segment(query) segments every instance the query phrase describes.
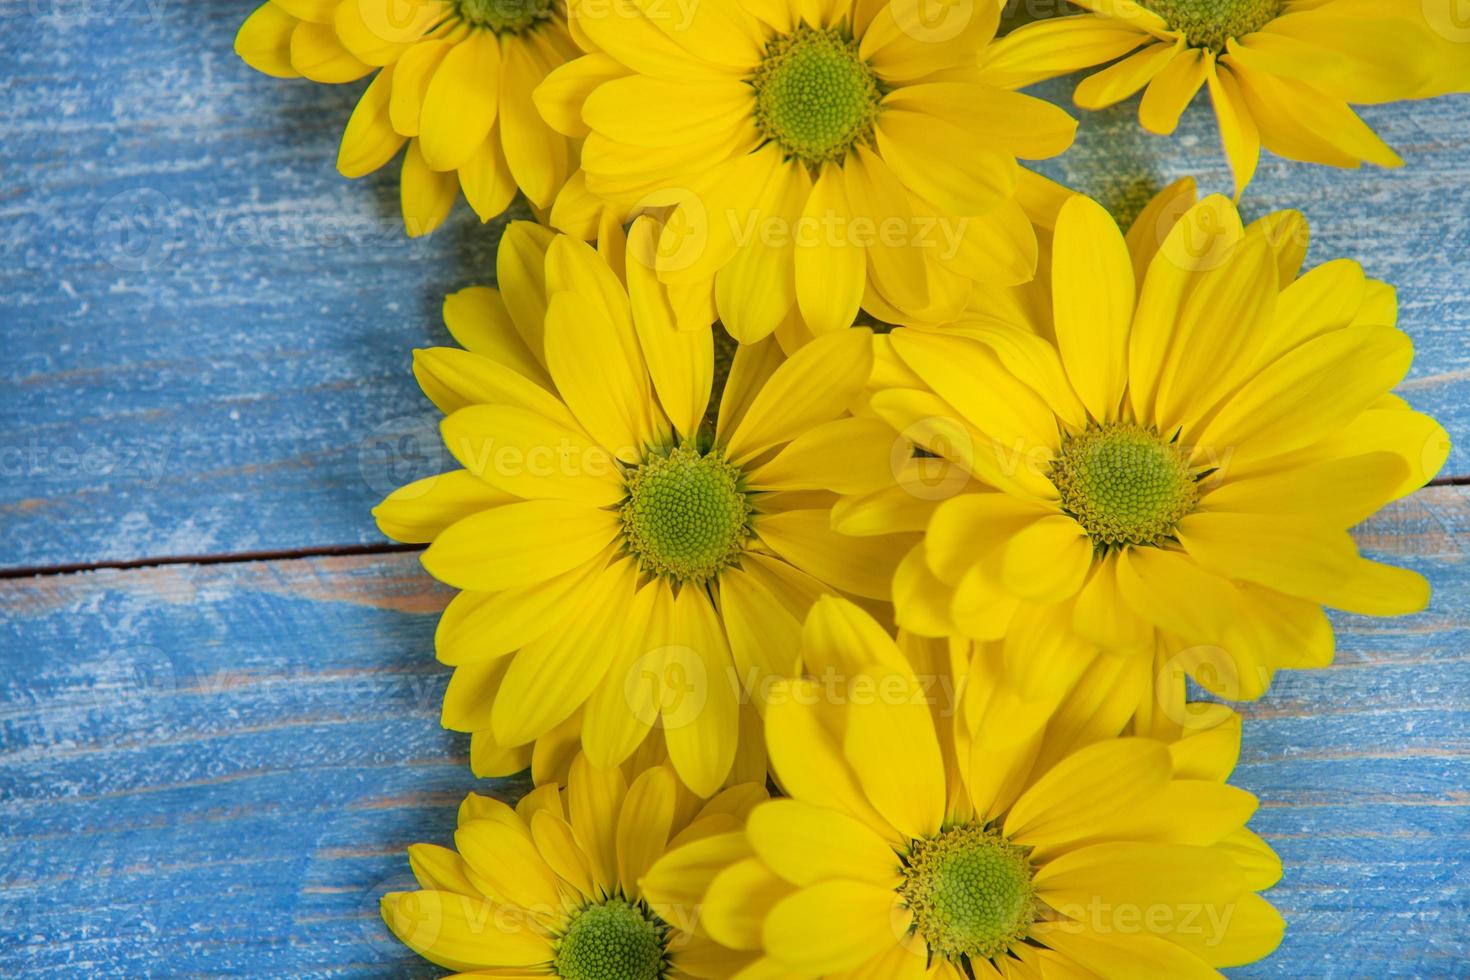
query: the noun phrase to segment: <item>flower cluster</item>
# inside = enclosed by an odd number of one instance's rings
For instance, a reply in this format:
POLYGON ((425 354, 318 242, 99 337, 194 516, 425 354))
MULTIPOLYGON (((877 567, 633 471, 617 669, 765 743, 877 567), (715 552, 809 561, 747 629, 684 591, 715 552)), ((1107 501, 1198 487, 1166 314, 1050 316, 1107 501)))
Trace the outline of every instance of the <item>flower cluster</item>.
POLYGON ((399 488, 373 512, 384 535, 424 546, 423 567, 457 592, 439 620, 434 652, 449 669, 442 724, 470 735, 471 768, 481 778, 530 771, 535 788, 515 806, 472 794, 461 807, 454 848, 410 848, 418 890, 385 897, 383 919, 405 945, 466 975, 608 979, 1203 977, 1271 954, 1285 924, 1262 894, 1282 876, 1281 861, 1248 826, 1257 798, 1230 784, 1243 726, 1225 704, 1190 701, 1197 688, 1228 701, 1262 697, 1278 669, 1327 666, 1334 654, 1328 608, 1375 616, 1416 613, 1430 598, 1422 576, 1360 555, 1351 528, 1431 480, 1450 451, 1445 430, 1392 393, 1413 358, 1392 288, 1345 258, 1306 267, 1307 219, 1288 210, 1245 221, 1234 200, 1173 183, 1124 228, 1100 205, 1027 169, 1069 149, 1077 121, 1019 87, 1087 67, 1076 105, 1096 109, 1139 94, 1142 125, 1167 135, 1200 87, 1209 88, 1239 199, 1263 146, 1287 158, 1338 166, 1401 163, 1350 107, 1470 89, 1470 46, 1449 39, 1432 0, 1071 0, 1085 11, 998 34, 1001 5, 989 0, 930 9, 918 0, 268 0, 241 27, 236 50, 262 72, 337 84, 373 75, 345 128, 338 169, 360 177, 403 152, 402 209, 409 234, 432 232, 462 193, 483 222, 524 194, 537 219, 505 226, 494 281, 447 297, 443 317, 456 345, 416 351, 412 366, 458 468, 399 488))

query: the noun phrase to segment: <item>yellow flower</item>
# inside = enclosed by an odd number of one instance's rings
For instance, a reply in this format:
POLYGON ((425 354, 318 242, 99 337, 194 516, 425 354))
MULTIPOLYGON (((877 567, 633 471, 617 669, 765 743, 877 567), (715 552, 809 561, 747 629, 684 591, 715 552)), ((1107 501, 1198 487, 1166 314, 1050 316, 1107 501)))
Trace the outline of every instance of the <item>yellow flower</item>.
POLYGON ((343 175, 354 179, 381 168, 408 142, 401 173, 401 204, 406 230, 412 237, 430 233, 445 219, 460 189, 483 222, 503 213, 519 188, 536 207, 547 208, 576 168, 576 145, 546 126, 532 102, 532 92, 550 71, 579 53, 568 32, 561 0, 268 0, 245 21, 236 38, 236 52, 254 68, 276 77, 305 77, 317 82, 340 83, 377 73, 357 104, 343 135, 337 166, 343 175))
POLYGON ((1045 207, 1049 183, 1017 165, 1016 158, 1047 158, 1068 148, 1076 122, 1047 103, 984 83, 973 62, 996 28, 999 7, 991 2, 955 4, 927 21, 910 1, 865 3, 832 0, 654 5, 574 0, 568 10, 573 34, 589 53, 553 73, 535 94, 546 119, 565 134, 585 139, 582 160, 586 189, 610 205, 630 211, 673 208, 659 242, 657 267, 664 282, 712 284, 720 318, 741 342, 757 341, 796 315, 818 333, 850 327, 866 295, 911 311, 958 312, 977 283, 1019 283, 1033 276, 1037 245, 1026 207, 1045 207))
MULTIPOLYGON (((759 733, 739 739, 741 698, 759 704, 767 679, 793 674, 800 620, 815 597, 833 589, 886 604, 892 578, 886 571, 917 539, 912 534, 860 539, 833 532, 829 514, 838 492, 867 492, 888 482, 896 439, 885 423, 847 415, 869 379, 873 347, 868 331, 848 330, 817 339, 787 359, 771 340, 735 352, 713 426, 705 420, 717 369, 709 317, 699 329, 676 330, 669 300, 649 269, 635 258, 610 266, 586 244, 528 223, 512 223, 497 255, 501 289, 469 289, 446 300, 445 320, 464 349, 418 351, 414 369, 425 392, 446 415, 442 435, 463 469, 401 488, 375 511, 383 532, 402 541, 432 542, 422 561, 433 576, 463 591, 443 614, 436 640, 438 658, 456 669, 443 702, 445 725, 474 734, 475 769, 485 775, 524 768, 533 740, 580 741, 599 768, 620 763, 658 723, 676 771, 694 790, 708 795, 727 778, 740 747, 759 751, 759 733)), ((657 231, 645 216, 633 228, 629 254, 643 254, 657 231)))
POLYGON ((694 908, 652 901, 639 882, 671 849, 729 833, 766 794, 763 782, 735 786, 705 802, 682 790, 670 769, 656 766, 636 771, 630 778, 617 768, 598 772, 580 755, 573 763, 565 791, 554 782, 540 785, 512 808, 497 800, 471 794, 460 807, 454 850, 425 843, 408 848, 419 890, 386 894, 380 903, 384 920, 400 941, 439 966, 476 975, 561 977, 567 980, 664 980, 729 976, 754 957, 719 947, 704 935, 694 908))
MULTIPOLYGON (((1256 893, 1280 878, 1280 861, 1245 825, 1257 806, 1254 796, 1220 782, 1218 758, 1230 752, 1200 736, 1176 744, 1104 730, 1083 734, 1088 715, 1030 721, 1019 730, 981 726, 995 749, 942 712, 943 702, 925 697, 924 678, 875 622, 850 604, 826 597, 814 605, 802 639, 807 661, 840 665, 849 684, 821 692, 812 679, 788 682, 785 699, 773 698, 765 716, 775 775, 790 798, 760 803, 747 818, 745 855, 712 867, 701 920, 717 943, 761 956, 736 978, 870 976, 886 980, 1074 976, 1125 977, 1135 980, 1217 977, 1214 968, 1252 962, 1276 948, 1284 926, 1277 912, 1256 893), (1038 733, 1025 752, 1009 751, 1010 743, 1038 733)), ((688 869, 712 846, 695 843, 670 855, 670 863, 688 869)), ((648 875, 650 889, 663 893, 668 874, 648 875)))
POLYGON ((1080 108, 1102 109, 1144 90, 1138 116, 1144 128, 1161 136, 1173 133, 1185 108, 1203 85, 1208 88, 1239 196, 1254 175, 1262 146, 1285 158, 1349 168, 1368 162, 1391 168, 1403 162, 1350 108, 1470 90, 1470 48, 1447 0, 1070 0, 1090 14, 1037 21, 1016 30, 982 54, 985 76, 997 84, 1018 86, 1119 60, 1079 83, 1073 97, 1080 108))
POLYGON ((1429 588, 1421 575, 1361 558, 1347 529, 1428 481, 1447 457, 1448 439, 1440 425, 1389 393, 1410 367, 1412 344, 1397 328, 1394 292, 1347 259, 1328 262, 1299 277, 1306 225, 1296 213, 1274 213, 1244 229, 1234 206, 1218 195, 1193 205, 1193 184, 1181 183, 1153 203, 1126 240, 1106 212, 1085 197, 1069 201, 1058 218, 1050 270, 1050 302, 1030 307, 1039 319, 1020 324, 978 319, 937 329, 899 328, 883 339, 870 408, 928 453, 909 462, 898 485, 838 505, 834 522, 845 534, 923 530, 926 536, 897 569, 893 595, 899 625, 927 635, 958 634, 1002 644, 1013 674, 1032 692, 1065 689, 1101 650, 1159 653, 1226 697, 1259 697, 1276 667, 1323 666, 1333 657, 1332 631, 1321 606, 1379 616, 1422 610, 1429 588))

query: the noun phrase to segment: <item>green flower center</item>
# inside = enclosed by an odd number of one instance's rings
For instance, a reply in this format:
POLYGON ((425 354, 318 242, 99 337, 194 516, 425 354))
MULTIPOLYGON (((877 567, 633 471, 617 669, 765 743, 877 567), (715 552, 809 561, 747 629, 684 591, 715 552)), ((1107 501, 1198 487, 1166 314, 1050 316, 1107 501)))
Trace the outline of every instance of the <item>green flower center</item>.
POLYGON ((562 935, 554 941, 555 957, 553 963, 556 976, 570 980, 661 980, 667 973, 669 927, 644 907, 619 898, 610 898, 598 904, 589 905, 574 913, 562 935))
POLYGON ((652 454, 627 477, 628 496, 620 511, 625 543, 644 571, 682 582, 707 580, 740 557, 751 534, 752 507, 744 487, 741 469, 728 463, 717 450, 703 455, 695 447, 684 445, 671 450, 665 455, 652 454))
POLYGON ((995 831, 973 823, 946 830, 935 836, 913 841, 905 858, 904 881, 899 890, 905 905, 913 911, 917 930, 933 955, 951 960, 997 958, 1023 941, 1037 915, 1038 905, 1026 849, 1014 844, 995 831))
POLYGON ((455 0, 460 18, 474 26, 490 29, 498 34, 519 33, 530 29, 552 17, 553 0, 455 0))
POLYGON ((1173 533, 1180 520, 1193 511, 1198 501, 1197 484, 1184 451, 1151 428, 1125 423, 1106 423, 1065 439, 1048 475, 1059 492, 1062 508, 1079 522, 1100 549, 1130 545, 1159 545, 1173 533))
POLYGON ((788 154, 812 166, 842 159, 855 143, 870 135, 883 92, 876 75, 858 53, 858 43, 838 28, 817 29, 801 24, 794 32, 772 39, 751 81, 756 93, 756 123, 764 135, 775 142, 788 154))
POLYGON ((1284 0, 1140 0, 1141 5, 1162 17, 1170 28, 1182 34, 1190 45, 1217 51, 1225 50, 1227 40, 1255 32, 1280 15, 1284 0))

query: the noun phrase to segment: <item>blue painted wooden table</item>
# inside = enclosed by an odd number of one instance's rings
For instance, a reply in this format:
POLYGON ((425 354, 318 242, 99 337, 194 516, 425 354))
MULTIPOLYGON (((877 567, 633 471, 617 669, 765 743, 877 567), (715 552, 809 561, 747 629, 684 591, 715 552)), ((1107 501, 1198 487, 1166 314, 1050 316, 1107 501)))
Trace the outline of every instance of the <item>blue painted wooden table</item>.
MULTIPOLYGON (((437 706, 447 675, 431 660, 433 622, 447 595, 374 531, 367 509, 391 487, 447 467, 408 369, 408 348, 448 340, 437 314, 444 292, 491 278, 499 226, 482 227, 464 209, 426 243, 401 236, 391 174, 349 184, 334 173, 335 142, 358 89, 278 82, 250 72, 231 54, 232 33, 253 4, 223 0, 0 0, 0 327, 0 850, 0 976, 435 975, 386 936, 376 916, 377 895, 407 883, 406 844, 449 837, 455 804, 471 788, 514 799, 523 782, 477 783, 467 770, 467 741, 438 728, 437 706)), ((1396 622, 1337 616, 1341 652, 1331 670, 1283 675, 1267 700, 1250 707, 1238 780, 1264 800, 1255 824, 1286 858, 1286 879, 1270 894, 1290 924, 1280 952, 1235 976, 1465 976, 1470 893, 1470 302, 1464 264, 1470 235, 1470 98, 1370 110, 1365 115, 1408 159, 1405 171, 1336 172, 1267 160, 1246 202, 1249 212, 1300 206, 1313 222, 1312 263, 1347 254, 1400 288, 1403 322, 1419 349, 1404 396, 1443 419, 1458 444, 1440 481, 1370 522, 1359 535, 1367 549, 1427 573, 1437 592, 1429 612, 1396 622)), ((1124 109, 1084 119, 1078 147, 1050 172, 1120 208, 1150 187, 1192 171, 1212 191, 1229 186, 1206 105, 1195 105, 1172 143, 1142 135, 1124 109)))

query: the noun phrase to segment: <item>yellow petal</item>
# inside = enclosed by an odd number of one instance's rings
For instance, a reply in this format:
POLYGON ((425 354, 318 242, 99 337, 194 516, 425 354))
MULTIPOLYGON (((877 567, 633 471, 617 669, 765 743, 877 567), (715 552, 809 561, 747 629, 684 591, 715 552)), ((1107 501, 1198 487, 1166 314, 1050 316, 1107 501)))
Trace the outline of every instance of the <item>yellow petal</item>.
POLYGON ((1192 558, 1175 551, 1145 547, 1124 549, 1118 556, 1119 590, 1127 605, 1149 622, 1200 643, 1220 640, 1236 614, 1237 592, 1229 581, 1204 570, 1192 558))
POLYGON ((439 409, 449 415, 468 407, 498 404, 517 407, 539 415, 561 426, 580 431, 580 427, 564 405, 536 381, 489 357, 453 348, 434 348, 414 352, 413 362, 414 374, 424 392, 439 409))
POLYGON ((638 881, 664 852, 673 822, 677 784, 670 771, 660 766, 642 772, 630 785, 617 822, 617 863, 620 883, 624 894, 631 897, 639 895, 638 881))
POLYGON ((407 137, 419 136, 423 104, 430 81, 445 57, 454 47, 452 42, 442 39, 425 39, 406 51, 396 64, 389 108, 391 122, 396 131, 407 137))
POLYGON ((373 66, 361 62, 343 46, 331 24, 302 21, 292 31, 290 41, 290 60, 292 68, 301 75, 313 81, 325 83, 342 83, 357 80, 373 71, 373 66))
POLYGON ((1351 538, 1343 531, 1325 529, 1289 516, 1197 512, 1186 517, 1179 526, 1178 537, 1185 550, 1203 565, 1222 575, 1255 582, 1291 595, 1321 601, 1347 585, 1356 566, 1357 555, 1351 538))
MULTIPOLYGON (((493 889, 493 897, 523 909, 549 911, 559 906, 560 898, 556 877, 537 851, 531 837, 494 820, 471 820, 460 825, 455 835, 456 850, 479 878, 493 889)), ((522 923, 519 928, 527 928, 528 924, 522 923)))
POLYGON ((535 740, 569 717, 606 678, 611 659, 603 641, 607 621, 633 599, 634 571, 626 560, 604 571, 585 593, 585 605, 574 614, 522 648, 512 659, 492 710, 492 729, 501 744, 518 744, 535 740))
POLYGON ((494 488, 465 471, 455 471, 420 480, 396 490, 373 510, 379 529, 394 540, 413 543, 428 543, 453 523, 476 512, 514 501, 512 496, 494 488))
POLYGON ((1275 312, 1277 275, 1275 257, 1262 232, 1253 230, 1216 265, 1196 276, 1193 288, 1177 314, 1169 355, 1165 361, 1157 387, 1156 418, 1169 420, 1170 428, 1183 424, 1192 433, 1194 424, 1240 383, 1242 374, 1221 365, 1250 365, 1266 340, 1275 312))
POLYGON ((1183 113, 1205 81, 1214 56, 1194 47, 1187 47, 1167 64, 1149 83, 1139 106, 1139 119, 1144 128, 1157 135, 1169 135, 1174 132, 1183 113))
POLYGON ((568 136, 583 138, 590 132, 582 114, 584 104, 592 93, 605 82, 626 76, 629 70, 615 59, 601 52, 584 55, 559 67, 547 75, 536 88, 532 96, 543 119, 554 129, 568 136))
POLYGON ((447 216, 459 191, 459 180, 453 171, 440 172, 429 168, 424 159, 419 139, 411 139, 405 154, 400 177, 401 208, 406 233, 413 238, 424 236, 435 230, 447 216))
POLYGON ((496 118, 500 100, 501 53, 496 33, 489 31, 476 31, 460 42, 444 58, 433 75, 425 94, 420 122, 420 141, 425 161, 432 169, 442 171, 453 170, 467 161, 485 138, 496 118))
POLYGON ((539 810, 532 815, 530 822, 533 840, 539 853, 558 878, 570 884, 582 895, 589 899, 595 898, 597 894, 593 882, 590 860, 577 842, 570 824, 561 816, 548 810, 539 810))
POLYGON ((683 664, 684 676, 681 687, 666 686, 659 707, 666 745, 672 762, 681 779, 699 796, 711 796, 727 778, 734 760, 739 729, 737 685, 727 639, 712 602, 700 589, 683 587, 674 601, 674 646, 667 652, 675 664, 683 664))
POLYGON ((630 359, 624 346, 619 343, 616 328, 600 307, 577 293, 565 292, 553 295, 546 318, 546 346, 548 366, 560 392, 581 423, 598 442, 626 461, 637 460, 650 440, 646 369, 639 354, 630 359))
POLYGON ((947 796, 945 768, 933 720, 917 681, 903 673, 874 668, 853 673, 843 750, 871 803, 893 826, 912 839, 937 833, 944 819, 947 796))
POLYGON ((978 8, 957 6, 929 12, 914 4, 896 3, 879 6, 861 40, 860 53, 884 80, 905 80, 927 75, 939 69, 971 63, 975 52, 985 49, 995 34, 1000 14, 999 7, 984 3, 978 8))
POLYGON ((504 287, 501 294, 514 326, 538 361, 544 364, 544 323, 547 311, 547 258, 555 236, 552 230, 530 221, 514 221, 508 225, 496 254, 497 280, 504 287))
POLYGON ((1360 455, 1327 460, 1315 465, 1295 466, 1261 474, 1236 474, 1220 488, 1210 491, 1203 504, 1205 510, 1273 514, 1296 514, 1303 520, 1341 528, 1352 527, 1365 520, 1393 498, 1408 476, 1408 468, 1403 457, 1391 452, 1372 452, 1360 455))
POLYGON ((509 654, 535 639, 560 622, 584 601, 592 580, 601 570, 597 562, 589 562, 544 582, 532 583, 493 593, 462 591, 451 601, 439 620, 435 636, 436 657, 442 663, 452 666, 489 660, 509 654))
POLYGON ((830 490, 846 495, 872 492, 894 482, 894 466, 908 458, 908 444, 897 438, 891 427, 881 420, 868 418, 846 418, 818 425, 788 443, 775 457, 751 470, 747 476, 747 487, 756 490, 830 490))
POLYGON ((503 146, 501 121, 497 120, 479 146, 459 168, 458 172, 461 186, 466 199, 482 222, 487 222, 503 213, 514 197, 518 189, 510 170, 503 146))
POLYGON ((797 301, 803 318, 815 334, 850 327, 857 314, 866 281, 866 259, 863 250, 851 241, 851 236, 839 233, 837 222, 850 220, 851 210, 847 198, 840 167, 830 163, 823 166, 802 211, 799 228, 807 231, 808 237, 797 244, 794 258, 797 301))
POLYGON ((595 881, 604 891, 611 892, 618 884, 616 849, 618 819, 626 794, 626 782, 620 768, 596 769, 583 754, 573 761, 569 776, 567 801, 569 816, 577 841, 590 859, 595 881))
MULTIPOLYGON (((1087 976, 1125 976, 1132 980, 1219 980, 1220 974, 1191 952, 1168 940, 1131 927, 1126 933, 1109 915, 1095 928, 1067 920, 1040 925, 1032 931, 1038 940, 1063 954, 1069 963, 1088 970, 1087 976)), ((1086 915, 1086 905, 1073 909, 1080 915, 1086 915)), ((1185 913, 1180 913, 1176 918, 1182 920, 1185 913)))
POLYGON ((1070 199, 1060 210, 1055 234, 1052 277, 1054 317, 1058 346, 1071 383, 1095 420, 1114 420, 1127 380, 1127 354, 1129 333, 1133 317, 1135 288, 1131 258, 1124 238, 1110 215, 1093 200, 1079 195, 1070 199))
POLYGON ((830 511, 824 508, 796 510, 758 516, 755 526, 757 535, 764 544, 791 563, 819 580, 856 595, 883 600, 890 598, 893 571, 914 541, 913 535, 886 535, 879 537, 851 537, 837 533, 831 527, 830 511))
POLYGON ((1170 777, 1172 767, 1166 747, 1149 739, 1121 738, 1097 743, 1074 753, 1036 780, 1018 799, 1005 819, 1005 834, 1020 843, 1052 847, 1088 833, 1092 820, 1145 800, 1161 790, 1170 777))
POLYGON ((1211 61, 1207 75, 1207 83, 1219 126, 1224 149, 1234 177, 1235 193, 1238 199, 1254 175, 1259 158, 1260 138, 1256 124, 1249 111, 1234 75, 1228 70, 1211 61))
POLYGON ((1135 281, 1141 289, 1152 261, 1166 237, 1182 217, 1198 200, 1197 185, 1193 177, 1184 177, 1173 182, 1155 195, 1133 221, 1125 236, 1133 262, 1135 281))
POLYGON ((1016 158, 996 147, 983 132, 967 131, 940 118, 893 108, 879 115, 875 128, 877 144, 884 161, 905 187, 952 215, 965 216, 984 215, 1013 194, 1017 178, 1016 158))
POLYGON ((472 773, 478 778, 493 778, 511 776, 525 771, 532 765, 533 745, 503 746, 494 740, 493 733, 487 730, 472 733, 470 743, 470 764, 472 773))
POLYGON ((754 396, 725 444, 726 456, 734 463, 743 463, 772 447, 791 440, 815 426, 844 415, 857 400, 871 372, 873 354, 870 332, 862 328, 819 337, 777 367, 754 396))
POLYGON ((772 800, 757 807, 748 819, 747 830, 753 848, 771 869, 791 884, 803 886, 834 878, 849 878, 892 887, 901 879, 901 862, 888 844, 871 829, 849 815, 796 800, 772 800))
POLYGON ((810 886, 782 900, 772 908, 763 925, 763 943, 768 954, 785 965, 800 970, 830 974, 852 968, 902 942, 913 914, 898 907, 898 894, 893 888, 849 880, 829 880, 810 886))
POLYGON ((490 901, 450 892, 434 891, 388 893, 381 901, 382 916, 389 928, 404 944, 432 962, 452 970, 462 971, 483 968, 530 966, 547 962, 554 955, 546 936, 524 924, 508 928, 496 925, 506 914, 505 910, 490 901))
POLYGON ((1117 649, 1137 649, 1153 639, 1148 621, 1140 617, 1124 601, 1119 588, 1117 555, 1113 554, 1096 563, 1092 573, 1079 595, 1074 609, 1073 626, 1077 631, 1096 643, 1117 649))
POLYGON ((491 708, 500 688, 509 665, 505 658, 463 665, 455 668, 446 689, 441 710, 441 725, 450 730, 471 733, 489 728, 491 708))
POLYGON ((800 653, 801 622, 754 574, 738 567, 733 567, 722 573, 720 585, 721 611, 735 666, 746 689, 763 693, 768 677, 793 677, 797 672, 800 653))
POLYGON ((275 3, 267 1, 256 9, 241 26, 234 41, 234 49, 237 55, 253 68, 268 75, 283 78, 299 77, 300 72, 290 64, 291 36, 300 21, 275 3))
POLYGON ((792 891, 790 884, 773 874, 763 861, 755 858, 745 858, 720 871, 711 883, 703 904, 702 924, 712 938, 731 949, 760 950, 762 941, 762 927, 768 910, 792 891))
POLYGON ((451 849, 430 844, 421 843, 408 846, 408 855, 412 872, 422 889, 451 892, 478 899, 483 897, 466 878, 463 860, 451 849))
POLYGON ((552 383, 541 362, 515 327, 501 292, 493 287, 474 286, 446 295, 443 307, 444 322, 455 340, 465 349, 496 361, 549 389, 552 383))
POLYGON ((1073 98, 1079 107, 1094 110, 1105 108, 1130 97, 1146 85, 1182 52, 1185 45, 1182 38, 1175 43, 1159 42, 1144 47, 1103 70, 1088 76, 1077 85, 1073 98))
POLYGON ((672 925, 690 932, 713 880, 719 873, 733 864, 750 856, 750 848, 743 830, 705 836, 692 841, 677 843, 654 863, 639 883, 644 897, 656 912, 672 925))
POLYGON ((1402 379, 1412 359, 1412 341, 1396 329, 1380 327, 1355 327, 1331 332, 1297 347, 1258 373, 1205 424, 1195 442, 1200 446, 1232 447, 1234 464, 1303 447, 1341 428, 1402 379))
POLYGON ((862 242, 867 253, 869 276, 881 293, 901 309, 922 310, 931 304, 924 250, 915 240, 918 225, 907 189, 879 155, 859 143, 844 165, 845 191, 854 216, 868 219, 871 231, 862 242), (901 232, 896 236, 887 230, 896 228, 901 232))
POLYGON ((612 506, 623 500, 627 492, 623 475, 609 451, 589 441, 582 432, 523 408, 509 405, 484 404, 465 407, 446 418, 441 427, 447 448, 466 468, 485 482, 520 498, 578 501, 596 507, 612 506))
POLYGON ((651 262, 644 261, 656 247, 657 226, 651 217, 641 216, 633 224, 629 237, 626 271, 633 323, 654 389, 665 412, 681 435, 692 439, 702 423, 710 400, 714 370, 713 329, 708 326, 691 330, 680 330, 677 315, 669 295, 669 287, 658 281, 651 262))
MULTIPOLYGON (((1065 913, 1068 907, 1082 909, 1099 897, 1115 905, 1147 908, 1153 905, 1201 905, 1222 910, 1236 899, 1244 889, 1244 880, 1229 857, 1209 847, 1122 841, 1091 845, 1045 861, 1033 879, 1041 898, 1065 913)), ((1182 920, 1159 925, 1157 935, 1185 934, 1182 920)))
POLYGON ((1025 25, 986 47, 981 54, 981 67, 986 80, 1006 88, 1020 88, 1035 82, 1111 61, 1154 39, 1143 27, 1092 15, 1047 18, 1025 25))
POLYGON ((1002 576, 1007 589, 1016 595, 1039 602, 1054 602, 1073 596, 1082 588, 1093 560, 1093 544, 1075 520, 1063 515, 1053 515, 1036 521, 1017 533, 1006 543, 1002 561, 1002 576))
POLYGON ((773 332, 791 313, 797 302, 795 255, 799 252, 800 218, 813 186, 804 166, 785 165, 774 168, 754 204, 754 214, 761 214, 761 225, 743 227, 737 234, 738 246, 726 264, 715 274, 716 309, 732 336, 743 343, 753 342, 773 332))
POLYGON ((813 681, 797 680, 773 685, 771 701, 766 713, 766 736, 774 776, 790 797, 850 814, 893 845, 906 846, 909 840, 873 808, 839 746, 820 716, 821 690, 813 681))
POLYGON ((667 583, 656 579, 640 588, 633 600, 619 615, 619 627, 610 646, 608 675, 589 698, 584 715, 582 738, 584 749, 590 762, 600 770, 621 765, 643 742, 658 716, 658 705, 663 695, 662 681, 667 662, 663 654, 668 644, 666 623, 650 622, 656 594, 667 589, 667 583))
POLYGON ((515 503, 474 514, 445 530, 422 556, 423 565, 437 578, 456 587, 481 591, 496 591, 550 579, 593 558, 611 542, 619 529, 617 513, 567 501, 536 500, 515 503))
POLYGON ((499 115, 496 124, 500 134, 509 171, 518 186, 532 204, 540 208, 549 207, 572 169, 570 143, 549 130, 533 103, 532 90, 546 74, 547 70, 534 38, 502 38, 499 115))
POLYGON ((885 108, 904 109, 937 117, 971 133, 982 134, 990 146, 1029 160, 1048 159, 1071 147, 1078 123, 1062 109, 1036 97, 989 85, 950 81, 935 81, 903 86, 887 94, 883 102, 885 108))

